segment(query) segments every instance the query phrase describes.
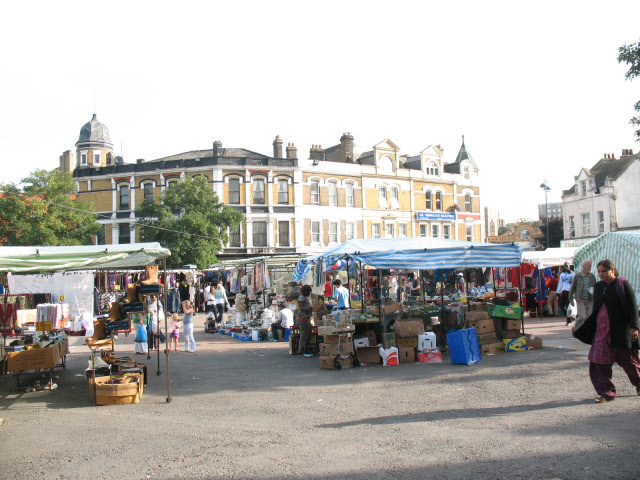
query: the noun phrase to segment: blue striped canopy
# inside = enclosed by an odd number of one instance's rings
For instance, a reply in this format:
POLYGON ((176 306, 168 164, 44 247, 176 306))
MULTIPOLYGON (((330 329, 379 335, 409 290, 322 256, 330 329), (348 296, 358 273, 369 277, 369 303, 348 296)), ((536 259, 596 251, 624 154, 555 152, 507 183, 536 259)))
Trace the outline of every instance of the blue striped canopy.
POLYGON ((342 258, 347 258, 359 261, 377 269, 399 269, 416 270, 446 268, 512 267, 520 266, 522 254, 522 248, 514 244, 494 244, 470 242, 427 237, 409 237, 407 238, 379 239, 355 239, 321 253, 307 257, 299 261, 294 272, 294 280, 299 281, 309 272, 311 265, 323 261, 327 264, 331 264, 342 258))

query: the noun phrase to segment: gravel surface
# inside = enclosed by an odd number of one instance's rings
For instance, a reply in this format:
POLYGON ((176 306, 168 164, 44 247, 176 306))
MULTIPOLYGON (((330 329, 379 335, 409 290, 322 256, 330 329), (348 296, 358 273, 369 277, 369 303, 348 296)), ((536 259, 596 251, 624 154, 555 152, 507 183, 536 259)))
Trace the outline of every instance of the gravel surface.
MULTIPOLYGON (((599 405, 593 402, 595 395, 589 382, 586 349, 572 339, 560 320, 529 321, 529 326, 551 346, 540 350, 484 356, 481 363, 470 366, 450 365, 448 356, 443 364, 406 364, 395 367, 370 366, 333 371, 320 370, 318 358, 290 356, 284 343, 264 342, 240 342, 229 337, 203 333, 201 314, 195 321, 198 353, 170 353, 172 402, 167 403, 165 357, 161 357, 161 375, 157 377, 157 357, 136 356, 150 366, 150 380, 139 405, 91 406, 84 371, 90 354, 76 337, 66 370, 59 370, 59 390, 12 394, 10 377, 0 378, 0 418, 1 478, 119 479, 226 478, 248 479, 304 478, 385 479, 389 478, 506 479, 639 479, 638 446, 640 399, 619 366, 613 369, 619 396, 616 401, 599 405)), ((119 338, 118 354, 133 353, 133 336, 119 338)))

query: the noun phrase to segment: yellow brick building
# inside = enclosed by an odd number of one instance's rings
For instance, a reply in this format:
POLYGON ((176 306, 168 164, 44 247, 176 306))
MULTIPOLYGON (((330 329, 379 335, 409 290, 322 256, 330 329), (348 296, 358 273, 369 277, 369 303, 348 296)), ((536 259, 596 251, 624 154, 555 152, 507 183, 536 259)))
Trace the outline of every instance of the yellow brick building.
POLYGON ((145 199, 160 202, 165 189, 177 180, 203 175, 222 202, 245 214, 246 220, 239 228, 229 232, 229 244, 220 255, 314 253, 355 238, 389 238, 407 236, 431 236, 460 240, 483 241, 478 170, 463 141, 455 161, 445 164, 443 149, 437 145, 429 146, 414 156, 402 155, 398 146, 388 139, 373 146, 372 151, 354 153, 354 137, 349 133, 343 134, 338 145, 325 149, 317 145, 311 147, 308 158, 300 159, 292 142, 283 150, 283 141, 276 136, 271 157, 241 148, 224 148, 220 141, 213 142, 212 149, 191 151, 150 161, 139 160, 135 163, 126 163, 119 157, 114 157, 108 129, 94 118, 82 127, 76 153, 64 152, 60 159, 60 169, 73 172, 79 199, 94 205, 104 229, 97 242, 104 244, 132 243, 138 241, 135 210, 145 199))

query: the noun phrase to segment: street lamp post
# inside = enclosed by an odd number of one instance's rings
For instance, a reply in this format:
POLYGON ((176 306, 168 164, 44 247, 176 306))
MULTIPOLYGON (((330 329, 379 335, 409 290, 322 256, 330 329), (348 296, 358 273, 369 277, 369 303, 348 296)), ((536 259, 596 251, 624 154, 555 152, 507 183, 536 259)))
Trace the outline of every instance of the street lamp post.
POLYGON ((545 196, 545 202, 546 224, 546 247, 550 249, 549 238, 549 219, 548 206, 547 193, 550 189, 550 187, 546 184, 546 180, 539 186, 544 190, 545 196))

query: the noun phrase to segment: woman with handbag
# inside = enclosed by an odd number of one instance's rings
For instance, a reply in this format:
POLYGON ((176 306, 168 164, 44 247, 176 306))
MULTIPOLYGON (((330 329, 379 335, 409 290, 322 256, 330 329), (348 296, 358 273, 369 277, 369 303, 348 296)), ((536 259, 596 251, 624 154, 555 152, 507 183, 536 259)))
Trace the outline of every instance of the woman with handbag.
POLYGON ((598 395, 595 403, 605 403, 615 399, 616 389, 612 381, 612 366, 615 361, 621 366, 636 389, 637 394, 640 395, 640 369, 638 332, 640 328, 637 304, 634 291, 627 280, 619 276, 611 260, 601 260, 597 266, 597 272, 601 281, 595 284, 593 312, 585 322, 586 324, 595 322, 595 332, 588 358, 590 362, 589 372, 592 383, 598 395))

